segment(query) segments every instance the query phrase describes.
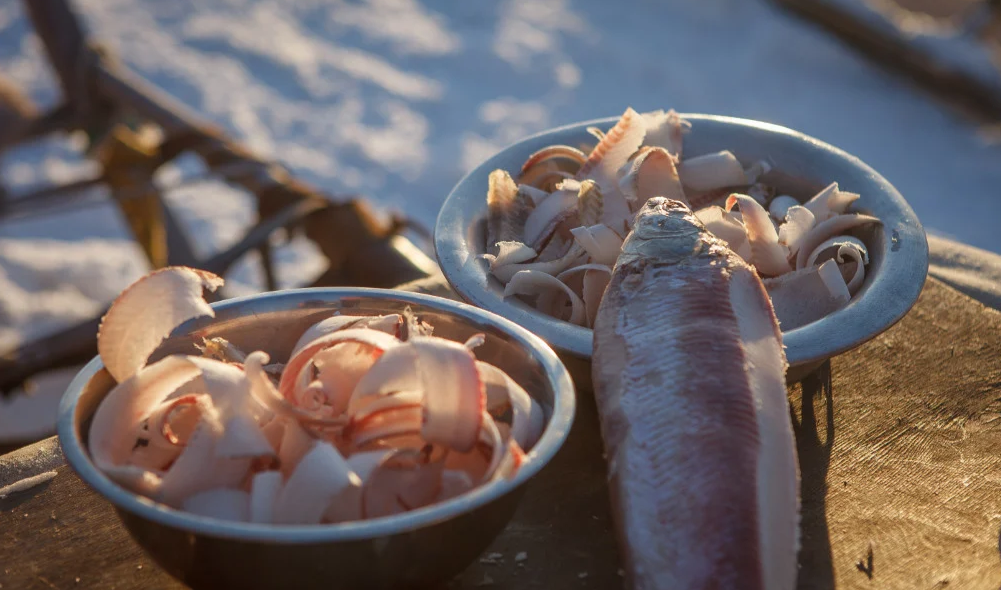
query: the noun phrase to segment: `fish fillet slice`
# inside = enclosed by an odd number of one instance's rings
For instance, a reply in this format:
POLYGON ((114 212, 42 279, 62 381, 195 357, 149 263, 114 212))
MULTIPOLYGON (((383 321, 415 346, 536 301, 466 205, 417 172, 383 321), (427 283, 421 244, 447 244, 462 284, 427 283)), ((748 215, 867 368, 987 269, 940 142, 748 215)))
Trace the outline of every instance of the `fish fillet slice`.
POLYGON ((761 450, 758 457, 757 490, 759 516, 761 561, 764 571, 764 589, 795 587, 796 557, 799 547, 799 500, 798 489, 799 471, 794 438, 789 418, 785 382, 786 362, 776 318, 761 280, 749 269, 741 269, 733 272, 730 283, 730 297, 737 320, 747 368, 746 373, 754 399, 761 450), (788 550, 794 548, 791 556, 788 550))
POLYGON ((168 267, 149 274, 132 284, 118 296, 102 320, 97 337, 99 354, 109 373, 121 384, 145 365, 149 356, 172 330, 188 319, 204 316, 214 317, 214 311, 202 297, 203 288, 214 291, 223 285, 223 279, 209 272, 185 267, 168 267))
POLYGON ((618 186, 617 172, 642 144, 646 131, 644 118, 629 107, 617 123, 594 148, 575 176, 578 180, 591 179, 597 183, 603 195, 603 211, 600 222, 617 231, 624 229, 632 217, 627 201, 618 186))
POLYGON ((528 203, 519 197, 518 189, 516 184, 507 172, 495 171, 489 176, 487 233, 489 250, 493 251, 497 242, 521 239, 524 229, 524 225, 531 209, 528 203))

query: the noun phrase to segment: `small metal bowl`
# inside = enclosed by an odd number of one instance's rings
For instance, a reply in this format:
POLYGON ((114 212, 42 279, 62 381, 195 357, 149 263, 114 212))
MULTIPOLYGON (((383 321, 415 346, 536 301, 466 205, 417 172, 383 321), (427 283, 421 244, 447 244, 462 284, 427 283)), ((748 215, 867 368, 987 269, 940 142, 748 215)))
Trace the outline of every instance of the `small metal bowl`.
POLYGON ((128 532, 163 569, 189 586, 200 588, 314 588, 335 589, 429 587, 452 578, 475 560, 509 522, 528 482, 555 456, 569 433, 575 410, 575 396, 570 376, 553 351, 543 341, 512 322, 468 305, 430 296, 395 291, 355 288, 293 290, 234 299, 215 304, 216 317, 193 320, 179 327, 154 355, 153 360, 174 353, 196 353, 194 343, 204 337, 223 336, 244 350, 263 350, 276 359, 285 359, 305 328, 335 312, 348 315, 400 313, 407 306, 434 326, 436 335, 462 342, 475 333, 485 333, 486 342, 476 349, 477 357, 503 369, 544 407, 546 415, 546 429, 515 477, 483 486, 451 500, 396 516, 342 524, 306 526, 255 525, 205 518, 178 511, 127 491, 111 481, 92 462, 85 444, 93 413, 114 383, 97 357, 80 371, 61 402, 57 427, 60 442, 69 465, 92 488, 112 503, 128 532))
MULTIPOLYGON (((914 305, 922 289, 928 269, 928 250, 924 230, 910 207, 892 185, 859 159, 839 149, 798 132, 780 126, 743 119, 697 114, 684 114, 693 127, 684 139, 684 159, 728 149, 745 165, 765 159, 774 169, 761 179, 776 186, 780 192, 804 200, 835 180, 841 189, 862 194, 850 211, 871 214, 883 220, 880 227, 865 226, 851 232, 865 243, 871 254, 864 285, 847 306, 811 324, 782 333, 790 368, 786 378, 793 383, 817 368, 824 360, 863 344, 892 326, 914 305)), ((592 330, 548 317, 515 298, 503 299, 503 285, 489 274, 486 262, 476 258, 485 252, 486 196, 489 172, 499 168, 515 173, 532 152, 552 144, 578 145, 595 141, 585 130, 592 125, 607 131, 618 119, 608 118, 574 124, 537 134, 503 149, 464 177, 448 196, 438 216, 435 232, 435 252, 447 281, 464 300, 517 322, 550 343, 561 355, 581 388, 587 387, 592 349, 592 330)))

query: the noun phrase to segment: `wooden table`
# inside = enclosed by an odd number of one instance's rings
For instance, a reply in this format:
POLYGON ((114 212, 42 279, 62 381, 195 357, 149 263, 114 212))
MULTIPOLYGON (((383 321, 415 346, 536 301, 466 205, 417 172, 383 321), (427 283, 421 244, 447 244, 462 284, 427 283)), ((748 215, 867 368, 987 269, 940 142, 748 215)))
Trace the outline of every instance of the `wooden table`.
MULTIPOLYGON (((801 589, 998 589, 1001 584, 998 531, 1001 524, 1001 315, 930 278, 919 302, 904 320, 876 340, 841 356, 789 392, 802 472, 802 512, 801 589)), ((0 589, 165 588, 184 587, 161 572, 128 537, 108 504, 90 491, 65 464, 53 438, 0 458, 0 486, 53 469, 59 474, 50 482, 0 501, 0 589)), ((534 480, 514 520, 483 557, 449 586, 453 588, 614 588, 622 586, 604 478, 602 447, 593 400, 586 392, 581 397, 574 430, 556 459, 534 480)))

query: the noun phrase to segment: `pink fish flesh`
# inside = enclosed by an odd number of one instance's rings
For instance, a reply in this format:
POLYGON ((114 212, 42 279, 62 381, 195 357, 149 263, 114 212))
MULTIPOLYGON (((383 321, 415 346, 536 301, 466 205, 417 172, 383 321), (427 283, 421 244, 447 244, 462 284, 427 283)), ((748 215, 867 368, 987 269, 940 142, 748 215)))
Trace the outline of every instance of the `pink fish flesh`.
POLYGON ((627 577, 635 589, 787 590, 795 587, 798 549, 799 473, 784 380, 786 364, 776 317, 757 273, 713 236, 682 202, 655 197, 638 212, 633 231, 626 240, 598 312, 594 330, 593 378, 608 462, 611 496, 627 577))

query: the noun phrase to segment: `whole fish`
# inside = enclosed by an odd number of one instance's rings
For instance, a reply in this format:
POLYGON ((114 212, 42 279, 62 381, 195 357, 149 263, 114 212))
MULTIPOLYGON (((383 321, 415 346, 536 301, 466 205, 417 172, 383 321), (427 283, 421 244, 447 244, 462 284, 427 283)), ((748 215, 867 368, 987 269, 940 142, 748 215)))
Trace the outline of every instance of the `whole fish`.
POLYGON ((592 372, 608 465, 613 508, 628 581, 637 589, 785 590, 795 588, 798 550, 799 472, 785 388, 786 361, 776 317, 757 272, 710 233, 682 202, 655 196, 640 209, 615 266, 595 321, 592 372))

